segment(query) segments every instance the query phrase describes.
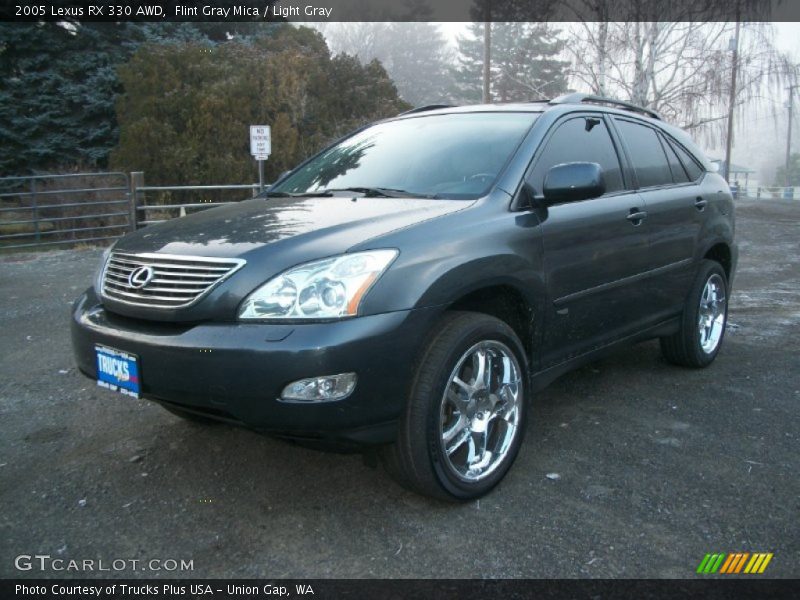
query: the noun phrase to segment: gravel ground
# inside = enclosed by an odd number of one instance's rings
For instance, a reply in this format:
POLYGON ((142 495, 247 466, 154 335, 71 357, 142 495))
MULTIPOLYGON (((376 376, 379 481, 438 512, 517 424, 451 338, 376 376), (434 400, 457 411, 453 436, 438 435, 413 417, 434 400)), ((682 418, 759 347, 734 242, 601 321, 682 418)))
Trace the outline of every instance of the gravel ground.
POLYGON ((690 577, 706 552, 775 552, 767 576, 800 577, 800 492, 798 455, 800 386, 800 262, 797 258, 800 202, 742 202, 737 213, 741 256, 725 345, 713 367, 699 372, 666 365, 655 342, 648 342, 564 376, 536 398, 526 441, 511 473, 493 493, 478 502, 459 506, 444 505, 402 490, 380 469, 366 466, 360 456, 319 453, 231 427, 191 425, 149 403, 100 390, 74 369, 68 335, 69 304, 90 282, 100 251, 90 250, 0 256, 0 503, 0 577, 86 575, 82 573, 15 571, 14 558, 21 554, 44 554, 63 559, 180 559, 194 561, 192 572, 124 570, 115 574, 130 577, 483 577, 690 577))

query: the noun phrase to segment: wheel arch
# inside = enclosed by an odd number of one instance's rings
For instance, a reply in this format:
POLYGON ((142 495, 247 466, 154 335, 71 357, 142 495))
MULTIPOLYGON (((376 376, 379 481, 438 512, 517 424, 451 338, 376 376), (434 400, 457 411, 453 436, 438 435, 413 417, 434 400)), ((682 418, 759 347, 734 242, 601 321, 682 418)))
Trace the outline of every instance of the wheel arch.
POLYGON ((731 247, 727 242, 719 241, 708 248, 703 254, 703 258, 717 262, 722 266, 728 281, 732 280, 733 260, 733 253, 731 247))
POLYGON ((537 325, 538 309, 520 289, 509 282, 505 281, 477 287, 459 296, 447 305, 447 310, 468 311, 483 313, 494 317, 506 323, 517 335, 521 341, 528 357, 532 357, 535 346, 535 337, 540 329, 537 325))

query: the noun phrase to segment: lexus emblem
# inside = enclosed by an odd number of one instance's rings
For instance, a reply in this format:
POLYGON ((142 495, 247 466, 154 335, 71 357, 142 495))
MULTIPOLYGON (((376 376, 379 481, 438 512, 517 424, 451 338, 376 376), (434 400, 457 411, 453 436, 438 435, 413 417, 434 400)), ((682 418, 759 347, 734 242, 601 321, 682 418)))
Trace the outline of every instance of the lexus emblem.
POLYGON ((131 288, 136 289, 140 289, 146 286, 154 277, 154 269, 150 266, 140 266, 133 270, 128 277, 128 283, 131 288))

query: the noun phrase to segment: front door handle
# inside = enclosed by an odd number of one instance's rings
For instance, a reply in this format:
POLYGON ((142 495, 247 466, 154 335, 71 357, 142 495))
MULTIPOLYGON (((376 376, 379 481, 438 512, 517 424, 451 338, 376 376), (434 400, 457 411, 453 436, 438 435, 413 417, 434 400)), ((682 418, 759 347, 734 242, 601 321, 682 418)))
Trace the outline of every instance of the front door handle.
POLYGON ((647 216, 647 211, 640 211, 636 208, 632 208, 630 214, 626 218, 635 226, 639 226, 642 222, 647 216))
POLYGON ((695 201, 694 205, 697 210, 701 212, 704 210, 708 203, 707 200, 706 200, 701 197, 697 197, 695 201))

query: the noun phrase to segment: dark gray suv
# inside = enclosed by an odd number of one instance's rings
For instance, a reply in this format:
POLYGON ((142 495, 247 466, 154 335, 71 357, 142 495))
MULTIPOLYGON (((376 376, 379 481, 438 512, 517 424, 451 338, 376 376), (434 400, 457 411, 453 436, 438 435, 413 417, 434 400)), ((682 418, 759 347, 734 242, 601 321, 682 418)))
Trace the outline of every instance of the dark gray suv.
POLYGON ((687 367, 706 367, 716 358, 725 332, 727 302, 737 257, 730 189, 684 132, 665 123, 652 111, 604 98, 574 94, 548 102, 460 107, 426 107, 360 129, 283 175, 263 197, 151 226, 122 238, 105 254, 94 285, 75 302, 72 323, 73 345, 80 370, 107 389, 156 401, 185 418, 226 421, 309 444, 378 447, 387 467, 401 483, 422 493, 450 500, 471 500, 489 491, 508 471, 522 442, 528 411, 536 391, 565 372, 621 345, 658 337, 666 360, 687 367))

